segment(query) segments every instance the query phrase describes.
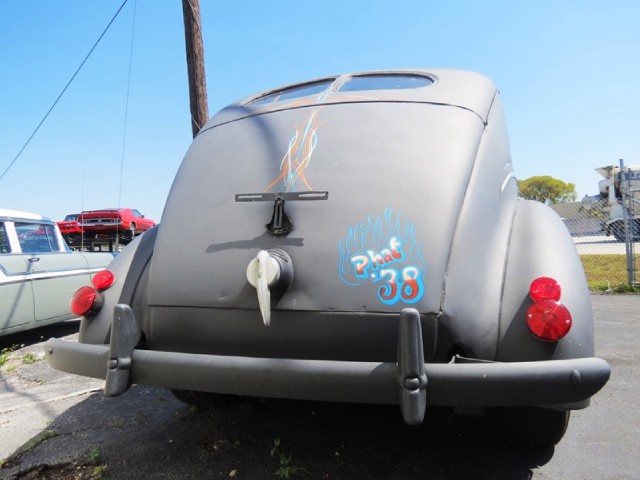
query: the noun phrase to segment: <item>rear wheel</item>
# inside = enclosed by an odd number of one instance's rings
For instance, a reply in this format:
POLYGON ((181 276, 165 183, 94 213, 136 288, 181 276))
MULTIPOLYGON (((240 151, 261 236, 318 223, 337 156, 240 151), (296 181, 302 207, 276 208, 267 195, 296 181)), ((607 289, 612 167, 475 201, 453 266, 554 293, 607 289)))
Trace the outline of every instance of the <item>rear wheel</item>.
POLYGON ((133 240, 135 236, 136 229, 136 225, 132 222, 127 230, 122 232, 122 242, 126 244, 127 244, 133 240))
POLYGON ((213 408, 224 408, 238 402, 242 398, 236 395, 224 394, 218 394, 206 392, 199 392, 188 390, 171 390, 174 397, 183 402, 197 407, 202 410, 207 410, 213 408))
POLYGON ((620 242, 624 242, 625 240, 624 225, 620 222, 616 222, 611 224, 610 229, 611 232, 616 239, 616 240, 620 242))
POLYGON ((534 407, 501 407, 494 410, 495 423, 500 433, 507 442, 530 446, 554 446, 562 439, 567 429, 570 416, 570 412, 534 407))
POLYGON ((640 218, 636 218, 630 223, 631 227, 631 233, 633 241, 639 241, 640 239, 640 218))

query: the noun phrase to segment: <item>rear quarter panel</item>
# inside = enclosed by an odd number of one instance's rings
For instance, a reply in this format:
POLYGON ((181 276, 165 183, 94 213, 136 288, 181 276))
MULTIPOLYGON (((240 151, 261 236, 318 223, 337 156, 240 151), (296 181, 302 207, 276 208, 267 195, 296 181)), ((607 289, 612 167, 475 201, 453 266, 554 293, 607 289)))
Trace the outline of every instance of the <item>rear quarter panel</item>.
MULTIPOLYGON (((449 343, 467 355, 490 360, 495 358, 498 339, 500 309, 505 262, 517 196, 517 186, 513 172, 506 124, 500 98, 496 95, 483 136, 478 148, 476 160, 467 185, 449 256, 443 299, 440 335, 450 337, 442 340, 442 344, 449 343)), ((447 357, 450 352, 440 352, 447 357)))
POLYGON ((582 265, 574 244, 566 227, 558 215, 547 206, 539 202, 520 200, 517 205, 506 265, 497 357, 501 361, 519 361, 589 357, 594 354, 593 321, 590 296, 582 265), (543 276, 552 277, 560 283, 562 291, 560 300, 570 311, 574 323, 569 333, 558 342, 547 343, 536 340, 529 331, 525 321, 526 311, 531 302, 528 295, 531 280, 543 276))

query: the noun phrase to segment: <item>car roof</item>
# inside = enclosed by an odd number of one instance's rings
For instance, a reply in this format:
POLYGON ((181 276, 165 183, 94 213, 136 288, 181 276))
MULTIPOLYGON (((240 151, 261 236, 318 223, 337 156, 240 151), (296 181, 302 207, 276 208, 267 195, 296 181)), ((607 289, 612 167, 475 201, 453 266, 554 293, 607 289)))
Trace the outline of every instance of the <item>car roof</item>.
POLYGON ((14 210, 8 209, 4 209, 0 208, 0 219, 13 221, 16 220, 33 220, 51 222, 49 218, 39 214, 23 211, 14 210))
POLYGON ((355 103, 362 102, 427 103, 457 107, 472 111, 480 117, 485 123, 497 90, 492 81, 479 73, 464 70, 446 69, 400 69, 398 70, 384 70, 366 71, 333 75, 291 84, 268 90, 245 98, 227 106, 215 114, 207 123, 201 132, 219 125, 253 116, 276 111, 316 105, 320 102, 324 104, 355 103), (382 88, 378 90, 354 91, 341 92, 340 87, 351 79, 359 77, 377 77, 421 77, 431 80, 429 86, 404 89, 382 88), (264 98, 298 88, 323 83, 327 85, 323 93, 265 103, 259 101, 264 98))

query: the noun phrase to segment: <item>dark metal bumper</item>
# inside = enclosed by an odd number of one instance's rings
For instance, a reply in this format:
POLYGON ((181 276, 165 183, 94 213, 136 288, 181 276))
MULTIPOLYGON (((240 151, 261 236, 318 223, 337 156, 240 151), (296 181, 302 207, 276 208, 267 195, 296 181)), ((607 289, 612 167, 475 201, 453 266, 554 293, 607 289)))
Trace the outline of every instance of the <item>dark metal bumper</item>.
POLYGON ((117 395, 124 392, 132 383, 181 390, 192 390, 269 397, 365 403, 400 404, 406 423, 417 424, 422 422, 425 406, 487 407, 492 406, 538 406, 547 407, 572 405, 576 408, 586 407, 589 398, 604 386, 610 375, 610 368, 606 361, 595 357, 563 360, 501 363, 459 358, 449 364, 428 364, 422 358, 419 316, 415 310, 402 311, 398 344, 398 362, 363 362, 237 357, 134 349, 135 341, 129 340, 129 345, 123 345, 118 339, 135 337, 135 327, 127 332, 126 325, 133 321, 131 310, 121 312, 124 330, 117 320, 119 305, 116 309, 110 345, 93 345, 50 339, 45 346, 48 361, 53 368, 73 374, 106 379, 105 395, 117 395))

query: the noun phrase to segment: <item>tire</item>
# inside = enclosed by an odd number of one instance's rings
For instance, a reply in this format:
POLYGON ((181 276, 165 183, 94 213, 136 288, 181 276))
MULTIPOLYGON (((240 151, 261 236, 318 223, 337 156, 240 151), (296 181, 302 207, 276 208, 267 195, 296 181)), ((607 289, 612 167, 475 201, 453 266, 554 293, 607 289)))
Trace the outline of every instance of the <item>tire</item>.
POLYGON ((185 390, 176 390, 172 389, 171 392, 175 398, 184 403, 191 405, 196 405, 197 401, 193 391, 185 390))
POLYGON ((121 242, 125 245, 129 243, 134 239, 136 230, 136 225, 133 223, 131 223, 128 230, 124 231, 122 231, 121 236, 121 242))
POLYGON ((615 222, 610 225, 610 231, 616 239, 616 240, 620 242, 624 242, 625 240, 624 229, 624 225, 620 222, 615 222))
POLYGON ((188 390, 171 390, 171 391, 175 398, 184 403, 195 406, 201 410, 220 409, 228 407, 239 402, 241 397, 235 395, 225 394, 219 394, 204 392, 199 392, 188 390))
POLYGON ((631 222, 632 230, 632 238, 634 242, 640 241, 640 219, 636 218, 631 222))
POLYGON ((495 424, 501 436, 509 443, 533 447, 551 447, 557 444, 563 437, 567 429, 570 417, 570 412, 534 407, 500 407, 493 412, 495 424))
POLYGON ((126 234, 126 236, 128 241, 132 241, 134 239, 136 231, 136 227, 135 223, 131 223, 129 229, 126 234))

